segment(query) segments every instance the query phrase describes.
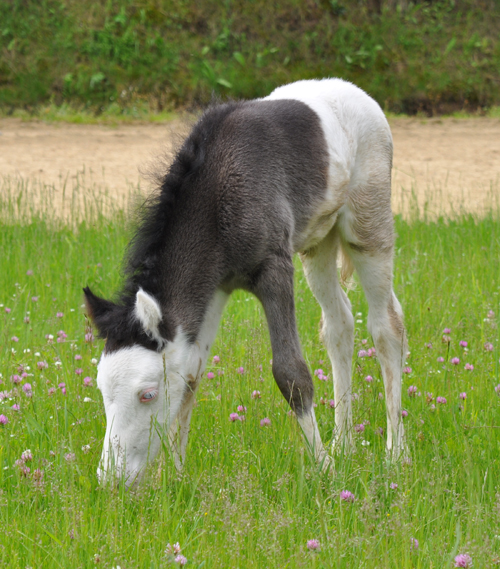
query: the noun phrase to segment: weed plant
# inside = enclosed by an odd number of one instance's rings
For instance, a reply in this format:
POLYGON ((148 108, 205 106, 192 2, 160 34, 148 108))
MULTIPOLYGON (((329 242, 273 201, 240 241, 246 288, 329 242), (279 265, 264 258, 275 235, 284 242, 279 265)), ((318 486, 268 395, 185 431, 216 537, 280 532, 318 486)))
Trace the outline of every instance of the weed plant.
MULTIPOLYGON (((500 559, 500 450, 499 347, 498 340, 500 223, 496 211, 479 218, 461 214, 452 219, 396 218, 395 290, 404 308, 411 352, 403 379, 403 402, 408 448, 407 460, 391 464, 385 458, 385 405, 380 368, 366 326, 367 306, 359 285, 349 292, 356 321, 353 385, 354 452, 336 455, 334 473, 324 474, 312 463, 295 421, 271 377, 269 337, 258 300, 240 291, 234 294, 226 310, 204 380, 197 395, 184 475, 178 475, 166 448, 148 472, 140 490, 98 486, 96 475, 105 429, 104 409, 96 383, 96 364, 104 343, 93 337, 82 309, 82 286, 87 284, 106 297, 120 286, 120 263, 130 232, 123 211, 104 218, 81 210, 74 220, 61 221, 32 209, 27 221, 11 198, 2 198, 0 242, 0 565, 7 568, 82 567, 160 568, 177 566, 187 558, 187 567, 224 568, 300 567, 335 568, 450 568, 470 555, 475 567, 493 567, 500 559), (230 421, 232 413, 246 419, 230 421)), ((304 353, 314 377, 319 428, 327 445, 332 440, 335 412, 329 359, 318 337, 319 310, 297 263, 296 280, 297 319, 304 353)))
POLYGON ((264 96, 278 85, 300 79, 339 76, 362 87, 388 111, 410 113, 421 111, 429 114, 481 108, 500 103, 500 46, 498 30, 499 4, 496 0, 450 0, 408 2, 355 0, 267 1, 215 0, 111 0, 104 2, 83 2, 75 0, 12 0, 0 3, 0 106, 6 113, 22 108, 31 112, 51 102, 58 107, 67 105, 115 115, 135 116, 143 109, 158 111, 206 104, 214 94, 223 98, 250 98, 264 96), (378 2, 382 7, 381 14, 369 9, 378 2))

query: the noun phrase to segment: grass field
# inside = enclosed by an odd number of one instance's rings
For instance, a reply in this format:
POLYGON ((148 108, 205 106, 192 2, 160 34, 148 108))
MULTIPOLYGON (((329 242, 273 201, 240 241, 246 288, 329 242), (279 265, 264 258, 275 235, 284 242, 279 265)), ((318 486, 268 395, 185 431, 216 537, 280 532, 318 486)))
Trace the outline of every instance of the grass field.
MULTIPOLYGON (((74 200, 74 219, 61 223, 50 213, 51 197, 47 195, 42 214, 31 213, 26 198, 5 198, 0 205, 0 393, 0 566, 12 568, 96 567, 147 568, 176 567, 175 555, 166 552, 167 545, 179 542, 188 567, 429 568, 455 567, 455 556, 469 554, 476 569, 500 564, 500 424, 498 323, 500 314, 499 277, 500 218, 494 211, 482 219, 461 215, 451 219, 396 218, 395 290, 405 311, 411 353, 404 378, 403 403, 410 460, 389 465, 384 452, 385 406, 380 370, 376 357, 361 357, 373 345, 366 329, 367 306, 359 286, 349 293, 356 317, 354 378, 354 422, 358 426, 353 454, 336 457, 335 474, 321 474, 311 461, 298 428, 271 376, 269 341, 261 307, 251 295, 236 293, 228 306, 212 353, 221 359, 206 369, 216 376, 202 382, 193 418, 185 474, 177 475, 168 451, 155 463, 139 491, 98 487, 96 474, 105 428, 104 408, 94 380, 102 341, 84 341, 88 325, 82 310, 82 287, 88 284, 105 297, 120 286, 120 261, 131 230, 123 211, 103 219, 74 200), (240 404, 246 421, 228 420, 240 404), (341 500, 341 491, 352 492, 355 501, 341 500), (260 426, 266 416, 271 424, 260 426)), ((297 263, 296 290, 298 322, 304 353, 312 372, 321 368, 330 380, 321 381, 314 375, 318 420, 324 440, 331 441, 334 425, 333 392, 330 364, 318 337, 319 311, 297 263)))

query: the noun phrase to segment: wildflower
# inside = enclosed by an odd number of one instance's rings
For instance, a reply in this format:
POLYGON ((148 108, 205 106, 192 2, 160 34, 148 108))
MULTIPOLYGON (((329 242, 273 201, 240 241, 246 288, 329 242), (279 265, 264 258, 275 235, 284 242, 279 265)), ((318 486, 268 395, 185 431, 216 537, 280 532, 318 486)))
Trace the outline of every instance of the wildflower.
POLYGON ((404 409, 401 412, 401 414, 402 418, 406 418, 408 415, 408 411, 404 409))
POLYGON ((459 358, 457 357, 455 357, 450 360, 453 365, 458 365, 460 362, 459 358))
POLYGON ((57 312, 56 315, 57 318, 61 318, 65 315, 61 312, 57 312))
POLYGON ((332 398, 328 403, 330 408, 333 408, 331 409, 335 408, 335 402, 332 398))
POLYGON ((448 343, 448 345, 451 341, 451 337, 450 336, 445 334, 445 335, 442 336, 442 343, 448 343))
POLYGON ((368 349, 367 354, 368 352, 368 357, 375 357, 376 355, 376 349, 373 347, 372 347, 368 349))
POLYGON ((390 484, 390 489, 395 490, 398 488, 398 484, 393 482, 393 483, 390 484))
POLYGON ((15 404, 12 406, 12 410, 17 411, 21 410, 20 409, 20 405, 19 404, 15 404))
POLYGON ((354 426, 354 428, 357 433, 361 433, 364 432, 365 428, 364 424, 362 423, 354 426))
POLYGON ((260 399, 261 397, 261 392, 257 390, 254 390, 252 393, 252 399, 260 399))
POLYGON ((22 378, 18 375, 16 374, 11 376, 11 381, 15 384, 17 384, 21 382, 22 380, 22 378))
POLYGON ((13 336, 11 339, 11 341, 15 342, 19 342, 19 338, 17 336, 13 336))
POLYGON ((496 393, 500 395, 500 384, 498 385, 494 388, 496 393))
POLYGON ((415 538, 411 538, 410 541, 411 542, 410 549, 415 551, 418 550, 419 546, 419 543, 417 539, 415 538))
POLYGON ((180 565, 180 566, 184 566, 187 562, 187 558, 184 556, 179 554, 175 557, 174 561, 180 565))
POLYGON ((218 364, 220 361, 220 357, 217 355, 216 354, 213 358, 213 362, 214 364, 218 364))
POLYGON ((94 338, 92 332, 87 332, 85 335, 85 342, 89 343, 93 342, 94 338))
POLYGON ((466 370, 472 371, 474 368, 475 367, 471 364, 467 363, 466 362, 464 370, 465 369, 466 370))
POLYGON ((447 334, 447 335, 451 334, 451 329, 449 328, 444 328, 443 333, 443 334, 447 334))
POLYGON ((38 296, 34 296, 31 298, 32 302, 37 302, 39 298, 38 296))
POLYGON ((468 346, 468 342, 463 340, 462 339, 459 343, 460 347, 464 347, 464 348, 468 346))
POLYGON ((266 417, 260 421, 260 426, 267 426, 271 424, 271 420, 270 419, 266 417))
POLYGON ((81 375, 83 373, 83 369, 81 368, 77 368, 76 367, 75 372, 77 375, 81 375))
POLYGON ((417 391, 417 387, 415 386, 410 386, 407 391, 409 396, 412 397, 414 397, 416 395, 417 391))
POLYGON ((5 311, 6 313, 10 313, 11 311, 11 309, 7 307, 5 307, 5 311))
POLYGON ((30 318, 29 316, 25 316, 23 320, 25 322, 23 323, 29 324, 30 322, 30 318))
POLYGON ((243 367, 241 365, 239 368, 238 366, 237 373, 240 373, 238 374, 243 375, 245 371, 243 367))
POLYGON ((436 398, 436 402, 439 404, 446 404, 447 402, 446 398, 444 397, 439 396, 436 398))
POLYGON ((74 357, 75 360, 78 361, 82 359, 82 356, 80 354, 76 354, 74 357))
POLYGON ((375 432, 377 435, 382 436, 384 435, 384 429, 382 427, 378 427, 375 432))
POLYGON ((30 449, 26 449, 21 455, 21 460, 24 462, 32 461, 33 459, 33 455, 30 449))
POLYGON ((230 421, 234 422, 239 420, 240 418, 238 414, 239 413, 231 413, 229 417, 230 421))
POLYGON ((33 274, 33 270, 29 269, 31 270, 27 270, 26 275, 28 276, 32 276, 33 274))
POLYGON ((323 374, 319 374, 321 375, 318 375, 318 379, 322 381, 326 381, 328 380, 328 376, 323 374))
POLYGON ((324 373, 322 369, 318 369, 314 370, 314 375, 316 376, 323 375, 323 373, 324 373))
POLYGON ((208 372, 207 374, 207 378, 209 379, 213 379, 215 376, 216 375, 212 372, 208 372))
POLYGON ((491 310, 489 310, 487 314, 487 318, 492 319, 495 317, 495 313, 491 310))
POLYGON ((83 379, 84 385, 84 386, 89 387, 93 386, 92 385, 92 378, 87 376, 83 379))
POLYGON ((319 540, 315 539, 312 539, 307 541, 307 548, 312 551, 318 550, 320 548, 320 544, 319 540))
POLYGON ((240 412, 246 412, 247 410, 248 409, 244 406, 240 405, 237 407, 237 411, 240 412))
POLYGON ((434 404, 432 404, 431 406, 430 404, 429 410, 432 412, 434 412, 436 408, 434 404))
POLYGON ((344 490, 340 492, 340 497, 342 501, 349 502, 353 502, 355 501, 355 497, 353 493, 347 490, 344 490))
POLYGON ((33 477, 36 483, 41 483, 42 479, 44 475, 44 471, 40 469, 35 469, 33 472, 33 477))
POLYGON ((412 368, 407 366, 403 368, 403 373, 410 374, 412 372, 412 368))
POLYGON ((97 365, 97 363, 98 363, 96 358, 92 358, 91 361, 92 365, 97 365))
POLYGON ((432 349, 433 346, 432 343, 428 342, 430 343, 426 343, 425 346, 426 348, 431 349, 432 349))
POLYGON ((487 351, 493 351, 494 347, 492 343, 488 342, 487 341, 484 345, 484 349, 487 351))
POLYGON ((81 449, 84 454, 88 454, 90 451, 90 446, 88 445, 83 445, 81 448, 81 449))
POLYGON ((363 358, 368 356, 368 352, 365 350, 360 350, 357 355, 358 355, 359 358, 363 358))
POLYGON ((172 545, 168 543, 165 550, 165 554, 169 555, 178 554, 182 552, 179 542, 176 543, 172 545))
POLYGON ((37 366, 40 370, 48 368, 48 363, 45 361, 39 361, 38 363, 37 361, 37 366))
POLYGON ((57 342, 59 343, 63 343, 67 339, 67 335, 63 330, 59 330, 57 333, 58 339, 57 337, 57 342))
POLYGON ((444 358, 442 357, 438 357, 437 360, 438 363, 442 363, 444 362, 444 358))
POLYGON ((460 567, 461 568, 468 568, 472 567, 473 563, 472 562, 472 558, 467 554, 461 554, 457 556, 456 556, 454 560, 456 568, 460 567))
POLYGON ((7 417, 5 415, 1 414, 0 415, 0 424, 7 424, 9 422, 7 417))
POLYGON ((54 392, 55 394, 56 388, 52 387, 48 389, 48 394, 49 396, 53 394, 54 392))
POLYGON ((371 383, 373 381, 373 377, 369 375, 365 377, 365 381, 368 383, 371 383))
POLYGON ((462 392, 459 394, 459 398, 463 400, 464 400, 468 397, 467 396, 466 392, 462 392))
POLYGON ((65 460, 68 462, 74 462, 76 458, 76 457, 75 453, 66 453, 64 456, 65 460))
POLYGON ((32 388, 31 384, 27 383, 25 384, 24 384, 22 388, 27 397, 31 397, 32 395, 32 388))

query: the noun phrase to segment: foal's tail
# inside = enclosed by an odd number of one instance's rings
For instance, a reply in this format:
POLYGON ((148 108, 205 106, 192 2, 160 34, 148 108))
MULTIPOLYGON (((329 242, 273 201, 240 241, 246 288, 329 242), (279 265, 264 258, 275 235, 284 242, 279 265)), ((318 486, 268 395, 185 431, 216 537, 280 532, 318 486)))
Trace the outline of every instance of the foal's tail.
POLYGON ((348 290, 354 289, 355 284, 352 278, 354 271, 354 266, 352 262, 341 241, 338 254, 338 264, 340 271, 340 283, 348 290))

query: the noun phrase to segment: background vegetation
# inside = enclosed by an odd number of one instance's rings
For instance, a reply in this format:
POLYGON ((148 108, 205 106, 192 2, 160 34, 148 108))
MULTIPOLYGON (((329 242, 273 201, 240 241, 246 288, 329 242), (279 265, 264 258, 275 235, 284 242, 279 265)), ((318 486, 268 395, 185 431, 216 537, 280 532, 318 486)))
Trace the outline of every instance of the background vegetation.
POLYGON ((337 76, 353 81, 374 97, 386 110, 408 113, 422 111, 428 114, 447 112, 463 108, 474 110, 500 104, 500 4, 494 0, 439 0, 413 3, 390 0, 251 0, 109 0, 102 2, 71 0, 8 0, 0 3, 0 107, 5 114, 21 108, 32 111, 42 104, 71 105, 99 112, 110 107, 118 114, 143 107, 155 110, 168 110, 205 104, 214 94, 224 97, 245 98, 265 95, 278 85, 302 78, 337 76))

